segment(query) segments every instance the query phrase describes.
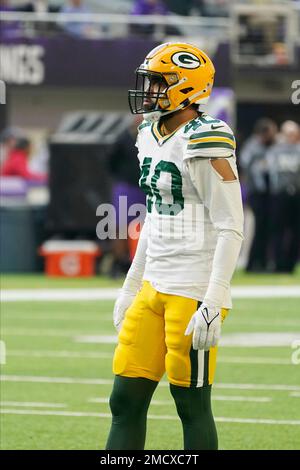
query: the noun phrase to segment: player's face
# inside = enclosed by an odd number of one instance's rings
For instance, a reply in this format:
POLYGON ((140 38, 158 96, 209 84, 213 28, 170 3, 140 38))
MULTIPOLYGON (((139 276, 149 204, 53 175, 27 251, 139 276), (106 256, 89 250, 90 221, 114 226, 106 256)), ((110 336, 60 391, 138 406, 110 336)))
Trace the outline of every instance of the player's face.
POLYGON ((150 111, 156 107, 158 94, 164 93, 166 91, 167 85, 163 78, 159 76, 146 76, 144 82, 144 92, 146 93, 143 102, 143 106, 146 111, 150 111))
POLYGON ((142 114, 160 110, 160 100, 168 100, 167 94, 168 84, 162 74, 150 71, 146 71, 145 69, 137 69, 136 74, 136 86, 135 90, 129 90, 128 94, 129 102, 129 106, 133 114, 142 114))

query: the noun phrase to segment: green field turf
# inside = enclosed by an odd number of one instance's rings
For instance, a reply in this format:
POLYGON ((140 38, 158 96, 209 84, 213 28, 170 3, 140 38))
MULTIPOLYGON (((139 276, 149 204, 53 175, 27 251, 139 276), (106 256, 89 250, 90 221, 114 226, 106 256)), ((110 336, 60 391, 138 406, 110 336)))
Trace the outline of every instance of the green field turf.
MULTIPOLYGON (((102 301, 56 301, 48 302, 32 301, 3 303, 1 310, 1 331, 7 352, 7 364, 1 366, 1 373, 4 377, 1 386, 1 449, 103 449, 110 424, 108 401, 112 380, 111 361, 115 345, 110 337, 116 335, 111 320, 113 301, 102 301), (81 337, 91 337, 96 335, 108 338, 111 342, 80 342, 81 337)), ((217 421, 220 449, 300 449, 300 365, 292 364, 292 355, 295 351, 290 344, 281 347, 272 344, 268 347, 221 347, 213 398, 213 408, 217 421)), ((223 327, 224 338, 234 334, 248 335, 248 342, 257 339, 257 334, 270 335, 300 334, 300 298, 270 299, 235 299, 234 307, 223 327)), ((149 413, 146 449, 182 449, 181 429, 165 378, 156 391, 149 413)), ((42 276, 2 276, 1 289, 89 287, 119 287, 120 281, 112 282, 108 279, 76 280, 50 280, 42 276)), ((269 284, 278 285, 299 284, 299 276, 249 276, 238 273, 234 284, 269 284)))

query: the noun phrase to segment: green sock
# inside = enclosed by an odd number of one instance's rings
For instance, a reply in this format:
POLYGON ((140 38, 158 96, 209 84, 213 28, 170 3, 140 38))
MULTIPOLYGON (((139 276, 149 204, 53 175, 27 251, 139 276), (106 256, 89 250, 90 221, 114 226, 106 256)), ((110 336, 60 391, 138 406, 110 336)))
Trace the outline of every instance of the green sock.
POLYGON ((112 414, 112 423, 106 447, 107 450, 143 450, 145 446, 147 414, 148 408, 153 394, 158 384, 158 382, 143 378, 135 378, 116 376, 115 379, 112 393, 110 397, 110 406, 112 414))
POLYGON ((207 386, 198 388, 191 388, 181 387, 170 384, 170 390, 175 402, 178 414, 182 422, 184 441, 184 450, 218 450, 218 440, 216 428, 211 408, 211 386, 207 386))

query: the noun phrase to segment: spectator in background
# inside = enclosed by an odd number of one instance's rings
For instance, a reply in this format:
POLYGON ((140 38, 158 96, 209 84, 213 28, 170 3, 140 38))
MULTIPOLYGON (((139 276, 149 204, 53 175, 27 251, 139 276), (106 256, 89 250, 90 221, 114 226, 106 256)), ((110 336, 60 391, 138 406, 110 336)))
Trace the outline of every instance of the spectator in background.
POLYGON ((196 0, 165 0, 165 3, 170 12, 177 14, 177 15, 186 16, 190 15, 191 9, 192 8, 195 1, 196 0))
MULTIPOLYGON (((2 21, 1 19, 0 35, 3 39, 7 39, 16 37, 20 36, 20 30, 21 32, 20 23, 16 21, 2 21)), ((13 8, 8 0, 0 0, 0 12, 8 12, 16 10, 13 8)))
POLYGON ((133 16, 134 15, 164 15, 168 13, 167 7, 166 7, 165 3, 161 0, 135 0, 132 11, 133 16))
POLYGON ((229 15, 230 4, 229 0, 194 0, 194 5, 202 16, 213 17, 224 17, 229 15))
MULTIPOLYGON (((41 14, 42 13, 57 13, 60 11, 60 7, 56 5, 52 5, 48 0, 36 0, 32 2, 23 3, 24 4, 15 8, 16 11, 20 11, 24 12, 41 14)), ((52 32, 57 32, 57 26, 52 22, 37 22, 32 24, 34 28, 34 33, 40 34, 52 32)))
MULTIPOLYGON (((136 15, 167 15, 169 12, 165 4, 162 0, 135 0, 131 14, 135 16, 136 15)), ((138 34, 148 35, 152 35, 154 31, 154 24, 131 24, 130 29, 131 33, 138 34)))
POLYGON ((47 183, 47 175, 34 172, 29 169, 30 142, 27 138, 20 138, 17 142, 12 150, 11 150, 1 168, 0 176, 16 176, 22 178, 28 182, 37 183, 47 183))
MULTIPOLYGON (((89 37, 92 31, 92 25, 86 22, 81 22, 70 21, 61 23, 61 25, 65 32, 71 35, 81 37, 89 37)), ((62 6, 61 13, 77 14, 82 13, 91 13, 90 9, 85 4, 84 0, 69 0, 68 5, 62 6)))
POLYGON ((272 230, 274 245, 274 251, 275 271, 280 272, 293 272, 299 256, 300 232, 300 129, 298 124, 292 121, 286 121, 281 128, 281 134, 282 140, 271 147, 267 154, 267 159, 270 177, 271 209, 272 211, 271 216, 272 230))
POLYGON ((254 134, 244 145, 240 154, 240 166, 243 172, 248 196, 248 202, 253 212, 255 220, 255 229, 246 270, 249 271, 265 271, 267 268, 268 257, 269 227, 270 213, 269 206, 270 202, 269 193, 269 179, 266 155, 267 151, 276 142, 277 126, 271 119, 259 119, 255 125, 254 134))
POLYGON ((53 6, 50 2, 50 5, 48 0, 36 0, 33 2, 29 2, 14 8, 14 10, 18 11, 31 12, 41 13, 46 12, 51 12, 56 13, 54 12, 59 12, 60 8, 59 6, 53 6))
POLYGON ((47 174, 49 171, 49 150, 48 143, 45 137, 40 135, 39 138, 36 138, 31 152, 31 156, 30 160, 29 165, 30 170, 37 173, 47 174))
POLYGON ((11 6, 9 1, 7 0, 0 0, 0 11, 11 11, 14 9, 11 6))
POLYGON ((273 53, 273 62, 277 65, 279 65, 284 66, 289 64, 290 62, 289 54, 288 53, 288 49, 286 45, 282 43, 278 42, 277 42, 272 45, 273 53))
MULTIPOLYGON (((125 228, 118 224, 120 216, 120 196, 126 196, 128 209, 132 204, 139 203, 145 205, 145 193, 140 189, 138 184, 140 175, 140 170, 137 155, 137 149, 135 145, 137 134, 137 127, 141 121, 140 115, 132 122, 132 125, 121 134, 115 144, 110 155, 109 164, 110 169, 113 179, 113 204, 116 210, 117 224, 117 230, 119 231, 125 228)), ((129 250, 128 239, 121 239, 117 237, 113 244, 113 263, 111 273, 112 277, 117 277, 125 274, 129 268, 131 263, 129 250)), ((125 232, 127 232, 128 225, 133 217, 128 217, 122 214, 125 218, 124 222, 126 225, 125 232)))
POLYGON ((0 138, 0 172, 2 167, 8 156, 15 147, 18 139, 19 138, 21 137, 21 132, 19 129, 15 128, 7 128, 1 133, 0 138))

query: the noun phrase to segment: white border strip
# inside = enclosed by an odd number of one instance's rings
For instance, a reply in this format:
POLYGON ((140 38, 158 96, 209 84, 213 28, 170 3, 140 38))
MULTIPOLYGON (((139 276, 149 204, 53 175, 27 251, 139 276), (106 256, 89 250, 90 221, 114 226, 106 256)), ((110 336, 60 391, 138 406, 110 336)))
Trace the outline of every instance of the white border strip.
MULTIPOLYGON (((75 301, 82 300, 86 301, 105 300, 115 300, 120 290, 116 288, 103 288, 99 289, 95 288, 93 289, 29 289, 7 290, 2 290, 1 295, 1 302, 7 302, 30 301, 75 301)), ((291 286, 281 286, 272 285, 268 286, 236 286, 231 288, 232 298, 300 298, 300 287, 295 285, 291 286)))
POLYGON ((1 407, 23 407, 28 408, 26 407, 36 408, 34 407, 41 408, 66 408, 67 406, 66 404, 58 403, 37 402, 27 402, 7 401, 1 401, 0 404, 1 407))
MULTIPOLYGON (((4 382, 38 383, 51 383, 70 384, 93 385, 113 385, 113 379, 87 378, 65 377, 34 376, 8 375, 1 375, 0 380, 4 382)), ((215 383, 213 388, 240 390, 260 390, 300 392, 300 386, 296 385, 270 384, 257 384, 235 383, 215 383)), ((159 386, 167 387, 169 386, 168 381, 161 381, 159 386)))
MULTIPOLYGON (((85 412, 63 411, 41 410, 31 410, 9 409, 10 408, 1 410, 1 414, 26 415, 54 416, 71 417, 87 417, 104 418, 111 419, 111 414, 107 413, 85 412)), ((284 420, 262 419, 255 419, 223 417, 216 417, 215 421, 219 422, 228 423, 251 424, 278 425, 289 425, 300 426, 300 420, 284 420)), ((153 415, 149 414, 147 418, 154 420, 178 420, 178 416, 166 415, 153 415)))

